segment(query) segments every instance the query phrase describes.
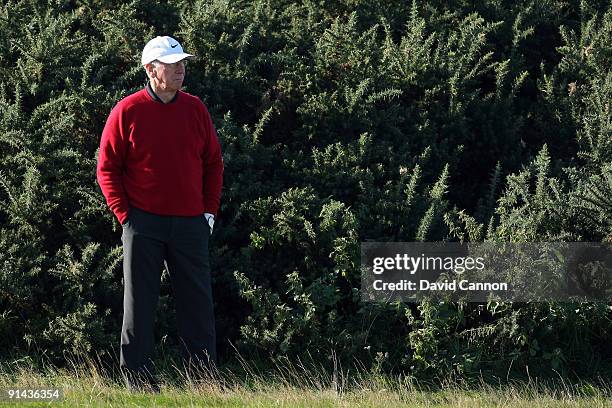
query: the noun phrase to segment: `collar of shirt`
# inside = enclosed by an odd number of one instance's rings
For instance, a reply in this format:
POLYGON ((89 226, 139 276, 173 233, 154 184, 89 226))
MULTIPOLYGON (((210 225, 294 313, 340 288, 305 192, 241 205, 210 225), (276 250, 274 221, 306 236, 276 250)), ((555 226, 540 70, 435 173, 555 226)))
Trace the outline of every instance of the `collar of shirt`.
MULTIPOLYGON (((154 92, 152 87, 150 81, 148 81, 146 86, 146 90, 151 97, 156 101, 165 104, 161 98, 154 92)), ((167 103, 174 103, 177 99, 179 92, 177 91, 172 99, 167 103)))

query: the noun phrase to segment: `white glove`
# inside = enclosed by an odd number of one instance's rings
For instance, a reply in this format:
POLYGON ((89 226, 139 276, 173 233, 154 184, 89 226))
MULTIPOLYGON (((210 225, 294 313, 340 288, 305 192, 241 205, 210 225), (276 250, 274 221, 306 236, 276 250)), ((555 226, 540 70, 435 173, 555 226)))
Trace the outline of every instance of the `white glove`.
POLYGON ((209 213, 204 213, 204 216, 207 221, 210 228, 210 232, 212 235, 214 224, 215 218, 213 214, 209 213))

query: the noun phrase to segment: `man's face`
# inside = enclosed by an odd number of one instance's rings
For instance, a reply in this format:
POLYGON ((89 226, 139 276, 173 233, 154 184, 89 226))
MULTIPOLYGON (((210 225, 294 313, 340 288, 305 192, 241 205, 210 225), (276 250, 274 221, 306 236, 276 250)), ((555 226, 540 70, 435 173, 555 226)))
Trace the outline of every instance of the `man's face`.
POLYGON ((163 91, 170 92, 174 92, 181 89, 185 76, 186 69, 185 68, 185 59, 176 63, 168 64, 160 62, 156 62, 157 67, 153 66, 153 78, 156 82, 157 87, 163 91))

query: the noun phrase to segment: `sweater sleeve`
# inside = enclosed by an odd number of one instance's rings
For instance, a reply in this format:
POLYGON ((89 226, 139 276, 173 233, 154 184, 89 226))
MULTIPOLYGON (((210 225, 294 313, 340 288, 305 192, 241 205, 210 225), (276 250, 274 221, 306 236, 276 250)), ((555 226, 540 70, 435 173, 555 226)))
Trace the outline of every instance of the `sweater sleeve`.
POLYGON ((106 199, 107 204, 122 225, 128 216, 129 205, 129 201, 122 182, 122 176, 125 165, 127 146, 126 136, 123 131, 122 122, 123 113, 119 106, 115 106, 108 118, 102 134, 97 165, 97 180, 106 199))
POLYGON ((205 147, 202 157, 203 169, 203 196, 204 212, 210 213, 216 216, 219 208, 223 177, 224 165, 221 152, 221 147, 210 114, 204 105, 203 117, 205 140, 206 138, 205 147))

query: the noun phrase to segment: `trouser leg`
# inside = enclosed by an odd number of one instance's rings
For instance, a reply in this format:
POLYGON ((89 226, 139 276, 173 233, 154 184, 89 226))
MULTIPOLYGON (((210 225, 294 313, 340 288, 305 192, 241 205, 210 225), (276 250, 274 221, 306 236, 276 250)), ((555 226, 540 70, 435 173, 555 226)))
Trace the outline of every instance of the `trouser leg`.
POLYGON ((203 216, 179 218, 168 246, 168 252, 166 260, 173 287, 177 313, 178 328, 184 361, 189 367, 212 368, 217 363, 215 326, 208 246, 208 240, 210 232, 208 225, 203 216))
POLYGON ((153 381, 154 369, 152 360, 154 349, 154 334, 153 327, 160 289, 161 272, 165 253, 165 243, 147 233, 149 221, 139 217, 135 217, 131 211, 129 222, 123 227, 124 273, 124 312, 121 336, 120 365, 123 372, 126 376, 129 384, 131 379, 136 382, 140 379, 148 381, 153 381))

